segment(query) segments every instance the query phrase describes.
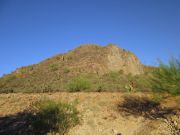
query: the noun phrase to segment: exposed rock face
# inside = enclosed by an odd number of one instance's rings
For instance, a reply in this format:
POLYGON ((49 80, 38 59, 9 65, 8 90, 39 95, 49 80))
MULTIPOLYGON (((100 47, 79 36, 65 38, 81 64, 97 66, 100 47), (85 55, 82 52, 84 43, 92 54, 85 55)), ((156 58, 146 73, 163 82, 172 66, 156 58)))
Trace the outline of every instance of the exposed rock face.
POLYGON ((71 66, 73 68, 78 68, 85 71, 86 72, 91 72, 100 74, 104 74, 113 71, 118 71, 122 70, 125 74, 130 74, 134 75, 143 73, 143 67, 142 65, 136 56, 132 53, 123 49, 116 47, 118 46, 113 45, 109 45, 104 47, 93 45, 84 45, 86 46, 82 46, 73 51, 72 52, 71 57, 77 58, 76 59, 76 61, 72 61, 71 66))
POLYGON ((107 56, 108 59, 107 64, 108 69, 112 71, 117 71, 121 70, 125 72, 124 73, 128 74, 130 73, 134 75, 143 73, 143 69, 141 64, 137 57, 133 54, 117 47, 118 46, 110 45, 112 46, 107 46, 107 48, 109 51, 108 55, 107 56))

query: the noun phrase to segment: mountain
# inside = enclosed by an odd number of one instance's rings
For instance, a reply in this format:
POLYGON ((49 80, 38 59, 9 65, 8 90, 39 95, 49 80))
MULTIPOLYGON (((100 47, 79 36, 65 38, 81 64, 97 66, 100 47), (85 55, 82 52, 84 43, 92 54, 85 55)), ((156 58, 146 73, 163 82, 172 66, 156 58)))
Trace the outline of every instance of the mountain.
POLYGON ((144 73, 145 66, 141 64, 138 58, 131 52, 124 49, 119 48, 115 45, 110 44, 106 46, 90 45, 83 45, 73 50, 63 54, 59 54, 43 61, 37 64, 32 65, 20 68, 10 74, 0 78, 0 91, 35 91, 33 90, 40 91, 44 89, 63 90, 66 89, 66 85, 70 79, 74 78, 74 77, 86 74, 93 75, 97 77, 101 77, 108 73, 115 72, 122 72, 126 75, 140 75, 144 73))

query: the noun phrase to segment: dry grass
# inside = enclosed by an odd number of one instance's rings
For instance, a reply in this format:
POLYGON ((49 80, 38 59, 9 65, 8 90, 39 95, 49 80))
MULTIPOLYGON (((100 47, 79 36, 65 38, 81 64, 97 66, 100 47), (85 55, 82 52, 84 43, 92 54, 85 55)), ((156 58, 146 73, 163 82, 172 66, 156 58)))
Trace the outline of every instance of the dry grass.
MULTIPOLYGON (((75 101, 78 102, 77 108, 82 116, 82 123, 79 125, 71 129, 66 135, 79 134, 91 134, 95 135, 106 134, 111 135, 119 133, 124 134, 132 135, 136 132, 140 132, 145 127, 149 129, 148 132, 151 133, 151 131, 156 132, 153 130, 158 130, 159 126, 166 125, 163 121, 158 121, 159 125, 151 120, 138 116, 134 117, 134 115, 124 116, 122 112, 117 111, 116 107, 119 103, 123 104, 123 99, 124 93, 120 93, 114 92, 115 93, 101 92, 102 93, 95 92, 83 93, 48 93, 24 94, 20 93, 14 94, 0 94, 0 125, 1 129, 3 128, 2 124, 4 124, 6 119, 7 126, 12 129, 12 125, 17 125, 17 127, 22 128, 23 119, 27 115, 23 113, 23 109, 24 111, 41 98, 45 96, 55 101, 59 101, 63 102, 70 103, 75 101), (151 122, 154 123, 156 128, 151 129, 147 123, 151 122), (17 122, 13 122, 14 119, 17 122)), ((169 97, 160 103, 162 107, 175 108, 180 109, 178 102, 175 102, 180 100, 180 97, 169 97)), ((150 97, 152 94, 144 93, 134 93, 133 96, 146 96, 150 97)), ((152 134, 155 135, 160 135, 158 134, 152 134)), ((158 133, 162 131, 160 130, 158 133)), ((160 128, 161 129, 164 127, 160 128)))

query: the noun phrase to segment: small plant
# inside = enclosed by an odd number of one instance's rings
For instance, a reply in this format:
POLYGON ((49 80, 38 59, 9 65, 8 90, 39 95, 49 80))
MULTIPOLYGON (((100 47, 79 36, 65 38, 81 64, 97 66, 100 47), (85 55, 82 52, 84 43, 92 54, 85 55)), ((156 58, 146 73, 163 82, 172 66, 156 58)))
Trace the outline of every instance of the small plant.
POLYGON ((125 71, 121 70, 119 72, 120 75, 124 74, 124 72, 125 71))
POLYGON ((102 92, 103 90, 103 88, 100 84, 97 89, 97 92, 102 92))
POLYGON ((50 65, 51 71, 57 71, 58 69, 58 64, 52 64, 50 65))
POLYGON ((64 68, 64 73, 69 73, 70 71, 70 69, 66 68, 64 68))
POLYGON ((110 76, 108 77, 114 81, 118 80, 119 74, 118 72, 110 72, 108 75, 110 76))
POLYGON ((134 90, 133 86, 130 84, 126 85, 125 86, 126 91, 131 92, 135 91, 134 90))
POLYGON ((163 98, 163 96, 162 95, 158 93, 154 93, 152 97, 152 100, 156 102, 160 102, 163 98))
POLYGON ((77 77, 73 79, 68 83, 68 88, 70 92, 78 92, 78 91, 90 89, 91 85, 91 83, 87 78, 83 77, 77 77))
POLYGON ((74 126, 79 123, 78 111, 76 109, 73 105, 63 103, 54 101, 49 99, 44 99, 35 103, 32 108, 31 111, 30 115, 28 120, 29 122, 30 127, 34 134, 41 135, 42 135, 49 132, 54 133, 60 133, 58 134, 63 135, 73 126, 74 126))

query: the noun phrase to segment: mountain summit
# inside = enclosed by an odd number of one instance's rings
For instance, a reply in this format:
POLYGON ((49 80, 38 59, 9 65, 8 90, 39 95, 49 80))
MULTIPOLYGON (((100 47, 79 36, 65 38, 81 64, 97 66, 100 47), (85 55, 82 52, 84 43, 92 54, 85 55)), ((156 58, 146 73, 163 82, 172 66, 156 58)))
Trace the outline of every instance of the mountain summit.
POLYGON ((134 75, 143 73, 143 69, 142 65, 136 56, 132 53, 123 49, 119 48, 115 45, 108 45, 104 47, 95 45, 83 45, 67 53, 58 55, 55 56, 46 60, 39 64, 39 66, 43 65, 48 67, 50 64, 54 64, 57 66, 57 70, 60 72, 64 71, 62 69, 62 68, 66 68, 70 71, 76 74, 77 73, 83 73, 81 72, 88 73, 96 73, 101 75, 107 73, 111 71, 118 71, 122 70, 125 74, 130 74, 134 75))

